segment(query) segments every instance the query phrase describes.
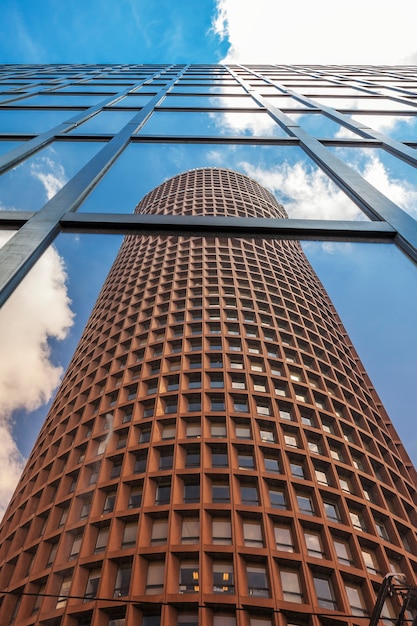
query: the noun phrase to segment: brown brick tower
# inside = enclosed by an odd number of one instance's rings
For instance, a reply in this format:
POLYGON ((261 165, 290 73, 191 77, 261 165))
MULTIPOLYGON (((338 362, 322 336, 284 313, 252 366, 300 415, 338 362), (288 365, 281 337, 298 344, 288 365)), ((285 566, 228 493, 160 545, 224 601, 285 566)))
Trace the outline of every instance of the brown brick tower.
MULTIPOLYGON (((127 236, 100 295, 0 528, 0 624, 22 626, 154 626, 158 625, 259 626, 366 624, 385 573, 400 572, 413 584, 417 565, 415 472, 355 352, 335 310, 297 242, 211 238, 127 236)), ((245 176, 223 169, 192 170, 163 183, 140 202, 136 212, 149 213, 285 218, 285 211, 263 187, 245 176)), ((388 600, 383 613, 394 618, 399 608, 388 600)))

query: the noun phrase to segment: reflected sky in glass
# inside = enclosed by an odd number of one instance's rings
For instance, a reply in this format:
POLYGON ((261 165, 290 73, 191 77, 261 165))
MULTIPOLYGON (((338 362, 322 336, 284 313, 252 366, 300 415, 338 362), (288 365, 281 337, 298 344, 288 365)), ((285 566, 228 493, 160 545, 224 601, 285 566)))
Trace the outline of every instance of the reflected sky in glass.
POLYGON ((337 123, 321 113, 316 113, 298 114, 288 113, 288 117, 292 119, 310 134, 317 138, 334 138, 342 131, 344 137, 359 137, 358 135, 337 123))
POLYGON ((227 97, 217 96, 173 96, 167 95, 158 108, 175 107, 202 108, 259 108, 259 105, 249 96, 244 97, 234 96, 227 97))
POLYGON ((26 110, 14 110, 0 109, 0 133, 31 134, 38 134, 48 130, 73 117, 76 113, 72 111, 26 110))
POLYGON ((386 98, 380 97, 337 98, 323 97, 316 97, 312 99, 325 106, 340 110, 365 110, 388 111, 417 111, 417 108, 411 104, 406 104, 386 98))
POLYGON ((57 106, 64 107, 80 106, 85 107, 90 107, 101 102, 105 99, 105 96, 81 95, 78 96, 74 95, 54 95, 34 95, 9 104, 17 106, 40 106, 53 107, 57 106))
POLYGON ((11 150, 12 150, 22 144, 24 142, 16 141, 0 141, 0 155, 4 154, 11 150))
POLYGON ((103 145, 99 142, 90 143, 56 142, 39 151, 20 164, 0 176, 0 210, 20 210, 35 211, 40 208, 61 189, 68 180, 91 158, 96 154, 103 145))
POLYGON ((354 169, 375 187, 413 217, 417 217, 417 169, 392 155, 381 148, 328 147, 334 154, 354 169))
POLYGON ((119 107, 140 108, 146 105, 152 98, 153 94, 147 95, 132 95, 126 96, 119 100, 111 106, 114 107, 119 107))
POLYGON ((225 167, 250 176, 269 189, 285 207, 290 217, 313 219, 340 219, 367 220, 366 216, 358 208, 314 163, 301 148, 294 146, 263 146, 192 144, 135 143, 130 144, 79 208, 83 212, 95 212, 99 211, 116 213, 120 212, 131 213, 143 196, 167 179, 195 167, 225 167))
POLYGON ((222 95, 231 94, 231 95, 238 94, 244 95, 246 93, 243 87, 237 86, 228 86, 227 88, 223 87, 208 85, 199 86, 199 85, 192 86, 182 85, 177 85, 169 92, 174 94, 176 93, 193 94, 191 93, 202 94, 218 94, 222 95))
POLYGON ((136 111, 101 111, 83 123, 71 130, 68 134, 74 135, 79 134, 115 134, 122 128, 136 115, 136 111))
POLYGON ((375 130, 388 135, 391 137, 400 141, 416 141, 417 137, 417 116, 395 115, 370 115, 354 114, 349 117, 375 130))
POLYGON ((284 130, 264 111, 247 113, 243 112, 190 112, 182 113, 163 111, 155 111, 139 132, 144 135, 148 134, 174 136, 216 136, 220 135, 231 136, 276 137, 288 137, 284 130))
POLYGON ((269 96, 264 98, 267 102, 280 109, 309 109, 310 105, 301 102, 295 98, 288 96, 269 96))

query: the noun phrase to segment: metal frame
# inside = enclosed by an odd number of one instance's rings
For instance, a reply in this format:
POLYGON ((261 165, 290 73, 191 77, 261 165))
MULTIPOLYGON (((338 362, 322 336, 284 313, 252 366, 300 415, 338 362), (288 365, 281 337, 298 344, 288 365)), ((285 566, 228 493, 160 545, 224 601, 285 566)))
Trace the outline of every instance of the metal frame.
MULTIPOLYGON (((414 142, 402 143, 352 120, 347 114, 320 104, 315 100, 268 78, 269 72, 291 71, 293 78, 330 81, 335 87, 350 86, 349 73, 355 73, 355 85, 364 96, 378 98, 386 76, 400 80, 404 75, 417 77, 417 68, 329 67, 277 66, 213 66, 203 65, 65 66, 3 66, 3 80, 30 80, 31 75, 45 73, 58 75, 46 83, 36 78, 28 92, 22 92, 19 86, 0 102, 0 111, 16 102, 23 108, 27 97, 55 92, 62 84, 62 72, 77 85, 86 85, 91 78, 121 87, 115 94, 105 96, 100 103, 81 111, 47 132, 31 137, 21 146, 0 157, 0 174, 16 166, 41 148, 56 140, 107 140, 106 145, 49 201, 38 212, 0 211, 0 229, 19 229, 0 251, 0 307, 4 303, 26 274, 60 232, 121 233, 169 233, 248 237, 271 237, 298 239, 392 242, 417 263, 417 221, 371 185, 366 180, 327 149, 327 145, 381 147, 413 167, 417 167, 414 142), (366 222, 293 219, 284 220, 237 218, 182 217, 95 213, 77 213, 78 207, 130 142, 150 142, 181 143, 299 145, 327 175, 338 185, 371 220, 366 222), (142 127, 158 105, 187 71, 194 71, 195 77, 214 67, 241 86, 244 91, 288 134, 287 138, 186 136, 165 137, 134 134, 142 127), (276 108, 238 73, 242 70, 255 79, 261 79, 277 88, 278 95, 291 96, 313 112, 322 114, 359 134, 357 139, 317 139, 308 133, 284 112, 276 108), (147 86, 151 86, 157 93, 116 135, 67 135, 69 131, 111 105, 147 86), (111 71, 128 74, 125 70, 148 72, 148 77, 125 88, 119 75, 113 84, 107 74, 111 71), (379 83, 365 79, 369 73, 381 78, 379 83), (155 84, 160 78, 162 85, 155 84)), ((392 95, 383 94, 384 98, 414 106, 417 116, 417 92, 392 86, 392 95)), ((191 95, 190 106, 162 110, 182 112, 193 110, 191 95)), ((0 139, 27 139, 26 135, 3 135, 0 139)), ((366 114, 380 114, 384 112, 364 110, 366 114)), ((246 111, 232 108, 226 111, 246 111)), ((84 94, 95 95, 93 90, 84 94)))

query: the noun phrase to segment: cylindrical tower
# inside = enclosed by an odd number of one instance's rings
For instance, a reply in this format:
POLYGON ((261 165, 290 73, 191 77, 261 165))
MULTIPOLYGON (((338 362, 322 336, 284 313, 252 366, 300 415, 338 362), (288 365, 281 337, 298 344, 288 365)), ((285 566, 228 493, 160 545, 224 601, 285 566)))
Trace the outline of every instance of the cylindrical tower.
MULTIPOLYGON (((270 626, 336 624, 366 624, 385 573, 400 572, 413 584, 417 562, 415 473, 325 291, 296 241, 136 236, 126 237, 99 297, 1 526, 0 555, 1 624, 59 626, 142 626, 198 624, 202 626, 270 626)), ((136 212, 285 218, 285 212, 269 192, 248 177, 223 169, 192 170, 165 182, 140 201, 136 212)), ((383 614, 393 617, 398 609, 387 600, 383 614)))

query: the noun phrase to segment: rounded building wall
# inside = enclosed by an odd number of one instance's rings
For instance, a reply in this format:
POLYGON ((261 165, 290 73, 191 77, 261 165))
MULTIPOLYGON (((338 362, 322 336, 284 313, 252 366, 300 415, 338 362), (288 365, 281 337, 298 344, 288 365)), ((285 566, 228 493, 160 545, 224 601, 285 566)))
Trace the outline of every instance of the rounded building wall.
MULTIPOLYGON (((416 553, 416 496, 410 464, 329 299, 297 242, 189 237, 131 236, 126 237, 99 297, 0 529, 0 589, 5 592, 0 608, 0 624, 64 626, 110 626, 196 623, 205 626, 276 626, 330 623, 363 624, 373 607, 383 576, 390 571, 402 572, 410 583, 415 583, 416 553)), ((165 182, 139 202, 137 212, 226 215, 285 218, 285 212, 269 192, 247 177, 221 168, 189 171, 165 182)), ((398 613, 399 607, 388 603, 384 611, 398 613)))

